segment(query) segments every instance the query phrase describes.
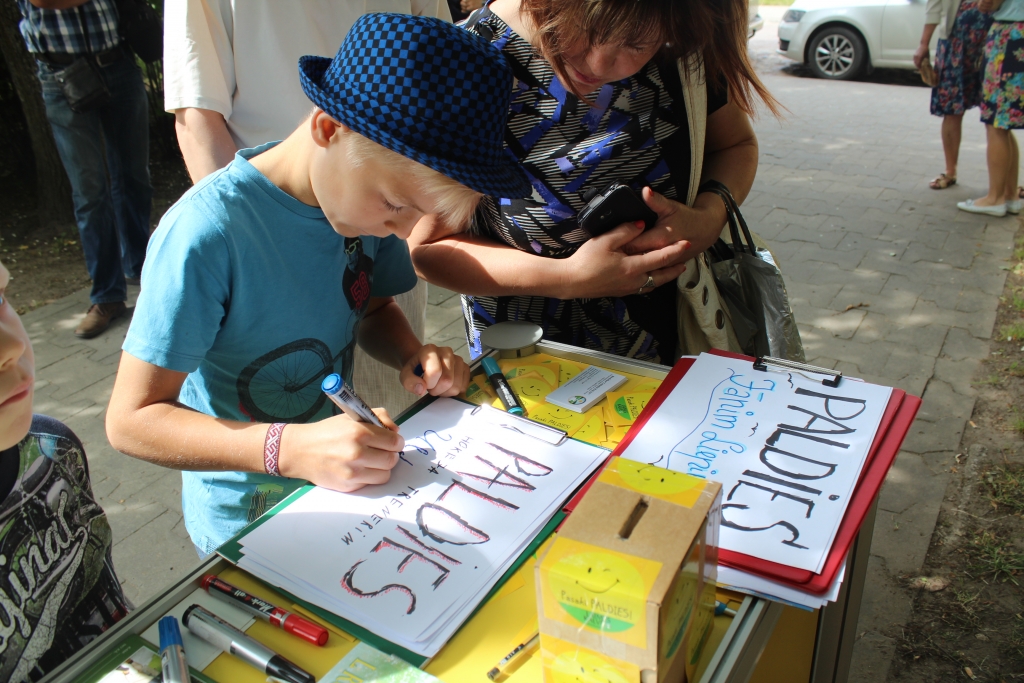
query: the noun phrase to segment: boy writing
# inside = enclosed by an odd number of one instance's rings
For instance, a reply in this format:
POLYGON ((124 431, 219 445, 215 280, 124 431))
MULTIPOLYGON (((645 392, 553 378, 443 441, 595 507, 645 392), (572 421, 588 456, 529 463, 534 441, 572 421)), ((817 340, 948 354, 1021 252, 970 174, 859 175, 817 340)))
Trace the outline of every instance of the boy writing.
POLYGON ((85 454, 81 442, 64 424, 52 418, 33 414, 34 357, 28 336, 15 310, 5 298, 10 272, 0 263, 0 680, 16 682, 39 679, 127 614, 128 604, 113 569, 111 558, 112 532, 102 509, 93 497, 85 454))
POLYGON ((305 56, 299 63, 301 85, 317 108, 286 141, 239 152, 232 164, 200 182, 169 210, 152 238, 140 296, 127 338, 107 417, 108 438, 119 451, 183 471, 183 508, 186 526, 201 556, 210 552, 307 480, 342 492, 387 481, 404 443, 385 411, 377 411, 389 430, 337 416, 319 388, 323 377, 337 370, 350 381, 353 344, 401 371, 400 382, 415 395, 455 396, 468 384, 468 367, 451 349, 420 345, 391 296, 410 289, 416 281, 404 240, 422 215, 435 212, 458 224, 467 222, 482 192, 518 198, 531 190, 520 170, 502 153, 502 137, 513 78, 498 52, 478 37, 437 19, 393 14, 368 14, 356 21, 334 60, 305 56))

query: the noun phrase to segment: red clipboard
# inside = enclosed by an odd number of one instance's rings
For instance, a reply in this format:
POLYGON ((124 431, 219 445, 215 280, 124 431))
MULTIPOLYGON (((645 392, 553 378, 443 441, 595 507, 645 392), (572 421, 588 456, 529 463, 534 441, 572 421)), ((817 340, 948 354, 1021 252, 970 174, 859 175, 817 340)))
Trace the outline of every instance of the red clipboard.
MULTIPOLYGON (((830 588, 878 493, 921 404, 921 399, 894 388, 857 483, 821 572, 816 573, 765 560, 734 551, 719 549, 719 563, 746 571, 815 594, 823 594, 830 588)), ((613 452, 612 456, 620 455, 661 405, 693 364, 694 360, 685 358, 679 360, 666 377, 632 427, 613 452)), ((712 349, 712 354, 754 362, 752 357, 712 349)), ((584 488, 571 503, 584 493, 584 488)))

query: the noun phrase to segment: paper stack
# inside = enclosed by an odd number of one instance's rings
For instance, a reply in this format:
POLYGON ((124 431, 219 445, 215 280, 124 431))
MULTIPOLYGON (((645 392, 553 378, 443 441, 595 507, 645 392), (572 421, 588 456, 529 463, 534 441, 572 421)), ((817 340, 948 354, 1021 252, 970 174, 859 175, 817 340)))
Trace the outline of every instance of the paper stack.
POLYGON ((351 621, 400 646, 423 656, 433 656, 462 624, 573 491, 604 461, 608 451, 572 440, 557 447, 488 423, 471 414, 474 407, 451 399, 438 399, 401 425, 407 446, 388 483, 345 494, 315 487, 243 537, 240 567, 265 581, 351 621))

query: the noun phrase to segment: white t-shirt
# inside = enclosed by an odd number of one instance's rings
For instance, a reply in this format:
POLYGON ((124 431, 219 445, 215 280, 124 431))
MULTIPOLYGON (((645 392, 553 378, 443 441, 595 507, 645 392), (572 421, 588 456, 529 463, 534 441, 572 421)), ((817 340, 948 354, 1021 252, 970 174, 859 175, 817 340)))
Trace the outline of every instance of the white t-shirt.
POLYGON ((451 21, 446 0, 167 0, 164 11, 164 73, 165 107, 167 111, 191 107, 213 110, 223 115, 233 138, 240 147, 251 147, 288 136, 314 107, 299 85, 298 58, 307 54, 333 57, 349 29, 360 15, 370 12, 393 12, 437 17, 451 21))

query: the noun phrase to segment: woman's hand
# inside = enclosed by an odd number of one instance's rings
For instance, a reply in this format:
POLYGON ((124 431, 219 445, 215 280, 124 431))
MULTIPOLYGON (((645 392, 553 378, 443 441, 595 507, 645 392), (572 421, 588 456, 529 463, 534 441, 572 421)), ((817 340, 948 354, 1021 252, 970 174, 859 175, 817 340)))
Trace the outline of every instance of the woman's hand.
POLYGON ((678 245, 682 248, 681 262, 688 261, 708 249, 719 237, 727 218, 723 201, 713 193, 702 193, 698 195, 693 208, 663 196, 647 187, 642 190, 642 196, 647 205, 658 214, 658 220, 654 227, 637 236, 622 247, 626 254, 643 254, 672 245, 678 245))
POLYGON ((929 54, 929 48, 927 43, 923 43, 918 47, 913 56, 913 62, 916 68, 920 69, 922 62, 928 58, 929 54))
POLYGON ((624 224, 598 237, 588 240, 569 258, 552 262, 561 265, 561 291, 556 295, 563 299, 625 296, 638 293, 641 287, 647 292, 678 277, 686 268, 684 255, 689 243, 677 242, 639 254, 631 255, 623 251, 623 246, 636 239, 643 228, 643 221, 624 224), (648 277, 653 278, 653 284, 647 287, 648 277))

